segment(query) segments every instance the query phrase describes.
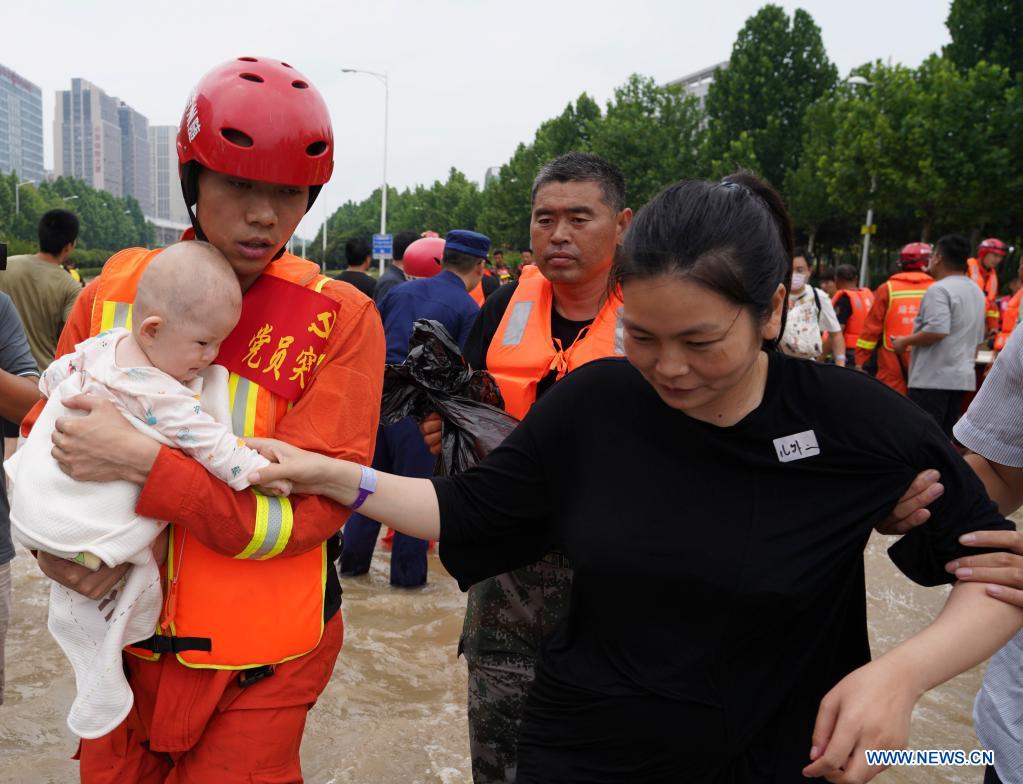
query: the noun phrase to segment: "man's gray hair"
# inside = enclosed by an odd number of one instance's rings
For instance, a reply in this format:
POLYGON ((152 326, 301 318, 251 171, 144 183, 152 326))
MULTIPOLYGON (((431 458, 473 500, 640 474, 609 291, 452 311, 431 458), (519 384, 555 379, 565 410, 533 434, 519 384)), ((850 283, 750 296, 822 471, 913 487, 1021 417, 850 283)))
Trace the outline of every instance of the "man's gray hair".
POLYGON ((547 162, 539 171, 533 183, 531 195, 531 200, 534 204, 539 188, 549 183, 580 182, 595 182, 599 184, 602 194, 602 199, 616 214, 625 208, 625 183, 623 174, 618 167, 598 155, 573 151, 547 162))

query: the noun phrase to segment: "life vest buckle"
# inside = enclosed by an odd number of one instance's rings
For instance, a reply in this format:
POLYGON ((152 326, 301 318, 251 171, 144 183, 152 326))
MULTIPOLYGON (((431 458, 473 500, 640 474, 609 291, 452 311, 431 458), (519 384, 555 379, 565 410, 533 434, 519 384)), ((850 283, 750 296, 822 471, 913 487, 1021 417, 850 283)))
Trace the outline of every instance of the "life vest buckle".
POLYGON ((259 681, 273 676, 275 672, 275 665, 270 664, 244 670, 239 673, 239 687, 244 689, 259 681))

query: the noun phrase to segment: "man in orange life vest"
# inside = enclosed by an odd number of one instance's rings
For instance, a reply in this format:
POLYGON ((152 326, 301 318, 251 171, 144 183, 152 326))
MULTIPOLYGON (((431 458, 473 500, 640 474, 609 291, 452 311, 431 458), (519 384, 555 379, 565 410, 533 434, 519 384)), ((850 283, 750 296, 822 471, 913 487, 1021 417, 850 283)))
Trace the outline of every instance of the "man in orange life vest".
MULTIPOLYGON (((535 179, 532 192, 531 245, 536 254, 536 265, 524 267, 520 280, 505 285, 486 300, 463 351, 472 368, 489 370, 497 380, 508 411, 521 419, 536 399, 569 372, 594 359, 623 354, 619 295, 608 293, 608 277, 614 254, 633 213, 625 207, 624 180, 618 168, 594 154, 569 153, 545 165, 535 179)), ((518 726, 541 640, 566 612, 572 572, 562 555, 553 553, 535 565, 479 583, 470 590, 460 647, 469 668, 468 709, 473 775, 475 783, 515 781, 518 726)), ((421 427, 428 444, 439 450, 440 419, 430 418, 421 427)))
POLYGON ((901 250, 899 261, 900 271, 893 275, 874 292, 874 302, 868 313, 856 345, 855 365, 862 370, 876 350, 877 364, 876 377, 893 389, 906 396, 909 361, 909 352, 900 355, 895 352, 891 341, 892 337, 910 335, 925 291, 935 281, 925 272, 932 250, 928 243, 909 243, 901 250))
POLYGON ((858 277, 856 268, 851 265, 844 264, 838 266, 834 272, 836 290, 832 295, 832 301, 838 321, 842 325, 847 357, 847 366, 855 365, 855 349, 868 314, 873 304, 873 293, 867 288, 858 286, 858 277))
MULTIPOLYGON (((124 661, 136 702, 124 723, 105 737, 83 740, 79 749, 82 782, 301 781, 299 750, 307 713, 330 678, 342 641, 340 590, 331 561, 339 555, 335 536, 349 511, 319 496, 266 497, 253 491, 235 492, 181 453, 143 437, 109 403, 80 397, 75 404, 89 415, 60 419, 54 437, 54 454, 65 471, 78 480, 129 480, 141 485, 137 513, 170 522, 162 620, 152 637, 127 650, 124 661)), ((230 370, 230 406, 237 436, 271 435, 334 457, 371 461, 381 396, 384 347, 382 328, 372 301, 350 286, 321 277, 317 266, 284 252, 285 245, 333 169, 333 139, 328 111, 317 91, 291 65, 266 58, 241 57, 214 68, 201 79, 187 104, 177 141, 183 191, 197 237, 207 239, 227 256, 244 291, 242 317, 215 360, 230 370)), ((129 249, 109 259, 101 276, 83 291, 62 336, 58 354, 100 330, 129 323, 136 282, 156 251, 129 249)), ((73 563, 39 554, 40 566, 49 577, 96 600, 104 596, 124 572, 121 566, 87 573, 73 563)))
POLYGON ((1008 252, 1008 248, 1004 242, 996 238, 989 238, 982 241, 979 246, 976 257, 968 259, 968 275, 981 289, 985 296, 985 322, 989 338, 999 329, 999 313, 996 303, 999 288, 997 271, 998 267, 1008 252))

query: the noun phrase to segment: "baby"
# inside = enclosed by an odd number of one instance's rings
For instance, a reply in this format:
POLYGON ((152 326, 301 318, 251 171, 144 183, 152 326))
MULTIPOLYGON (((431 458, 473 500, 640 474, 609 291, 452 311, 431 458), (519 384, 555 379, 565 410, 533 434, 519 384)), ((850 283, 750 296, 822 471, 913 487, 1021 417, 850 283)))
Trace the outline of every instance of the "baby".
MULTIPOLYGON (((12 531, 24 545, 88 565, 132 563, 123 586, 98 602, 52 583, 48 627, 75 667, 78 692, 67 722, 80 737, 96 738, 115 728, 130 711, 132 696, 121 667, 121 648, 153 635, 163 605, 159 571, 150 548, 166 524, 134 514, 140 488, 131 482, 79 482, 65 475, 51 456, 51 434, 57 417, 81 413, 65 409, 63 400, 83 392, 113 400, 131 423, 162 443, 184 451, 237 491, 248 487, 247 475, 269 463, 230 431, 227 369, 210 365, 240 317, 242 297, 237 278, 224 256, 210 244, 192 241, 172 245, 154 258, 139 281, 131 316, 131 331, 114 328, 78 344, 73 353, 60 357, 42 374, 40 389, 47 402, 26 443, 7 464, 14 483, 11 505, 12 531)), ((272 485, 263 491, 286 496, 290 485, 272 485)))

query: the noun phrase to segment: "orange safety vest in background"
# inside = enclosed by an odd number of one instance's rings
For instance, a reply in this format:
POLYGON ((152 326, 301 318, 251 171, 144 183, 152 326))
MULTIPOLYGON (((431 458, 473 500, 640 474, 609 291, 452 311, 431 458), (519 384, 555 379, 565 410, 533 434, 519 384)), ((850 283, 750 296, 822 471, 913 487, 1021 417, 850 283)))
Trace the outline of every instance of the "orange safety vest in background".
POLYGON ((998 328, 1000 315, 996 303, 998 292, 998 281, 997 270, 990 270, 985 267, 975 258, 969 258, 968 263, 968 275, 980 288, 985 297, 985 319, 988 332, 998 328))
POLYGON ((934 282, 933 278, 925 273, 910 273, 895 274, 884 284, 888 290, 888 308, 885 318, 882 345, 884 349, 894 352, 891 337, 911 335, 913 331, 914 322, 919 310, 925 292, 934 282))
POLYGON ((482 282, 479 282, 473 289, 468 292, 474 301, 481 307, 483 306, 485 299, 482 282))
POLYGON ((558 372, 558 380, 584 364, 597 359, 624 355, 623 332, 621 321, 622 302, 618 293, 608 298, 591 324, 582 331, 567 351, 555 344, 551 328, 553 301, 553 286, 534 264, 525 268, 489 347, 486 360, 487 369, 497 382, 505 402, 505 409, 518 419, 522 419, 536 399, 537 384, 553 370, 558 372))
MULTIPOLYGON (((256 499, 255 535, 246 550, 232 557, 214 551, 171 522, 168 554, 164 578, 164 610, 158 635, 165 652, 173 652, 183 665, 196 668, 241 669, 282 662, 302 656, 317 646, 322 634, 327 561, 326 544, 292 557, 275 558, 289 540, 293 513, 288 499, 265 496, 250 488, 256 499)), ((112 256, 104 266, 93 307, 90 336, 113 327, 131 328, 131 307, 142 271, 161 250, 129 249, 112 256)), ((229 382, 230 408, 236 436, 272 437, 277 424, 290 407, 289 401, 251 380, 231 372, 229 382)), ((262 273, 319 293, 327 281, 316 265, 286 253, 262 273)), ((151 661, 158 659, 161 652, 129 647, 128 652, 151 661)))
POLYGON ((1020 317, 1021 303, 1023 300, 1023 287, 1009 299, 1001 318, 1001 322, 1000 331, 996 337, 993 348, 997 351, 1002 350, 1009 337, 1019 322, 1020 317))
POLYGON ((852 312, 843 330, 844 340, 848 351, 852 351, 855 347, 863 328, 868 313, 873 303, 873 292, 866 288, 857 289, 840 289, 831 300, 836 307, 843 296, 848 298, 852 308, 852 312))

